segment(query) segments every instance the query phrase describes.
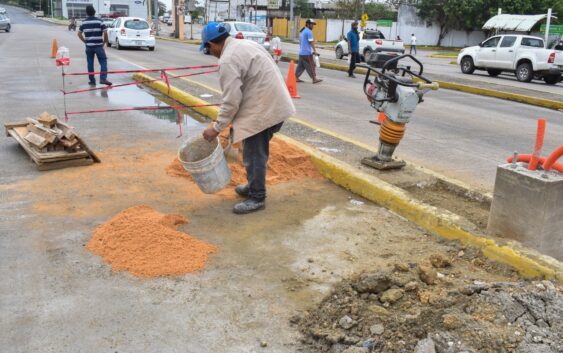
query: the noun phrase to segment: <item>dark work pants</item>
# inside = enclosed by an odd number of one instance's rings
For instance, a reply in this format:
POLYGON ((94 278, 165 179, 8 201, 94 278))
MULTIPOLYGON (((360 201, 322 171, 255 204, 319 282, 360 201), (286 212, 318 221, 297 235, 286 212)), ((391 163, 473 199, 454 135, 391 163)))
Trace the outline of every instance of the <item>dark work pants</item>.
MULTIPOLYGON (((100 46, 86 47, 86 52, 87 64, 88 72, 95 72, 94 67, 94 56, 97 56, 100 66, 100 72, 107 72, 107 57, 103 46, 101 44, 100 46)), ((100 81, 105 81, 107 77, 107 74, 100 74, 100 81)), ((89 82, 95 82, 95 75, 89 75, 89 82)))
POLYGON ((315 66, 314 62, 313 55, 299 55, 299 59, 298 64, 296 70, 296 76, 299 80, 299 78, 304 71, 307 71, 308 75, 313 79, 317 78, 316 77, 315 70, 315 66))
MULTIPOLYGON (((351 55, 350 59, 350 63, 348 73, 350 75, 352 75, 357 63, 360 63, 360 56, 359 52, 353 52, 349 55, 351 55)), ((367 60, 369 58, 366 58, 366 62, 367 60)))
POLYGON ((267 164, 269 156, 269 143, 275 133, 281 129, 283 122, 282 122, 243 140, 243 159, 247 175, 249 190, 249 198, 261 201, 266 198, 266 180, 267 164))

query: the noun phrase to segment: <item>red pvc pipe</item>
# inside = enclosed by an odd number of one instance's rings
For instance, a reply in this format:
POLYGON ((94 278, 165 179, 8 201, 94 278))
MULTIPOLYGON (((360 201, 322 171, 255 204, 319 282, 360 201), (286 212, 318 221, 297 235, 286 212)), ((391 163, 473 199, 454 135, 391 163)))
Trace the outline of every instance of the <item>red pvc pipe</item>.
POLYGON ((536 138, 534 148, 530 162, 528 165, 528 170, 537 170, 538 160, 540 158, 541 152, 543 146, 545 131, 546 124, 546 120, 542 118, 543 119, 538 119, 537 123, 537 127, 536 138))
POLYGON ((557 170, 561 172, 563 172, 562 170, 560 170, 556 167, 557 165, 555 162, 557 161, 559 157, 563 156, 563 145, 562 145, 557 148, 548 156, 543 164, 544 171, 545 170, 550 170, 552 167, 557 170))
MULTIPOLYGON (((522 155, 518 155, 518 157, 517 161, 520 162, 529 163, 533 155, 529 154, 520 154, 522 155)), ((550 168, 556 170, 559 172, 563 173, 563 164, 553 163, 552 167, 550 168)), ((546 158, 542 157, 538 158, 539 164, 544 165, 545 161, 546 163, 546 158)), ((512 163, 513 159, 513 156, 511 156, 507 158, 507 163, 512 163)))

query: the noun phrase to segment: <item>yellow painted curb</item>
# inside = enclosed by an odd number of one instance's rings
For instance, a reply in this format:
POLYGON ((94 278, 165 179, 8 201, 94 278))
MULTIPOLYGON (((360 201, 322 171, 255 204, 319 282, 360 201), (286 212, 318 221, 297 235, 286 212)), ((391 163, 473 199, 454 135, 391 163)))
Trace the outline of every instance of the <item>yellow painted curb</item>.
POLYGON ((558 110, 563 108, 563 101, 556 101, 547 99, 532 97, 514 93, 504 92, 461 84, 442 81, 434 81, 439 83, 440 87, 445 89, 456 90, 469 93, 498 98, 547 108, 558 110))
POLYGON ((188 44, 197 45, 201 45, 201 40, 195 40, 197 39, 192 40, 186 39, 182 40, 175 38, 171 38, 167 37, 157 36, 156 38, 160 40, 170 41, 188 44))
POLYGON ((453 58, 457 58, 457 55, 439 54, 433 54, 429 56, 432 58, 449 58, 449 59, 453 58))
MULTIPOLYGON (((160 81, 146 82, 152 80, 152 78, 142 73, 137 73, 133 75, 133 79, 150 87, 166 95, 182 104, 187 106, 200 105, 205 105, 210 103, 187 93, 173 86, 168 87, 165 83, 160 81)), ((209 106, 207 107, 194 107, 193 110, 216 121, 219 109, 214 106, 209 106)))
MULTIPOLYGON (((450 240, 458 240, 465 244, 482 249, 484 255, 494 260, 511 266, 518 270, 522 276, 530 278, 540 277, 550 279, 556 279, 563 283, 563 266, 559 262, 547 259, 542 261, 542 255, 534 254, 539 260, 535 260, 525 254, 528 250, 517 250, 510 246, 500 246, 492 239, 474 235, 457 224, 460 219, 458 215, 437 208, 412 199, 405 191, 368 174, 364 173, 349 165, 304 144, 281 134, 277 134, 276 137, 295 146, 300 148, 311 157, 311 159, 322 175, 336 184, 345 188, 400 215, 433 233, 450 240)), ((209 104, 209 103, 172 86, 169 92, 167 86, 161 82, 150 82, 145 84, 185 105, 209 104)), ((197 111, 213 120, 217 119, 218 107, 205 107, 206 109, 197 111)), ((135 74, 134 77, 139 83, 150 79, 147 75, 141 74, 135 74)))
POLYGON ((406 192, 373 176, 362 172, 351 166, 286 136, 278 135, 279 138, 300 148, 308 154, 322 175, 339 185, 404 217, 431 232, 450 240, 458 240, 465 244, 482 249, 484 255, 494 260, 511 266, 518 270, 521 275, 528 278, 541 277, 563 281, 563 272, 561 268, 550 268, 549 264, 543 264, 508 246, 500 246, 492 239, 475 235, 456 224, 460 217, 453 213, 430 206, 410 198, 406 192))
MULTIPOLYGON (((512 93, 499 91, 450 82, 440 81, 433 81, 438 83, 441 88, 460 91, 479 95, 493 97, 528 104, 553 109, 558 110, 563 109, 563 102, 540 98, 533 97, 512 93)), ((321 67, 327 69, 342 71, 348 71, 348 66, 330 63, 321 63, 321 67)), ((284 56, 282 59, 286 61, 293 60, 297 60, 297 58, 292 56, 284 56)), ((366 70, 358 67, 355 72, 365 74, 366 70)))

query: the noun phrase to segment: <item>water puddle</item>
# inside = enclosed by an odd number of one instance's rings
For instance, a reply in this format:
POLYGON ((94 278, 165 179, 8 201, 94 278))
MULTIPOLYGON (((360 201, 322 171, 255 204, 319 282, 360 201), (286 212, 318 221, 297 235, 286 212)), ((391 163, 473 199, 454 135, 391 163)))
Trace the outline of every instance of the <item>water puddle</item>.
MULTIPOLYGON (((92 91, 90 95, 105 98, 114 107, 158 107, 177 106, 181 104, 158 92, 146 87, 138 85, 132 85, 115 88, 92 91)), ((182 125, 187 128, 202 128, 208 125, 210 121, 209 119, 188 108, 176 110, 172 108, 170 109, 159 109, 138 111, 141 113, 162 120, 166 120, 172 123, 178 123, 178 113, 182 121, 182 125)))

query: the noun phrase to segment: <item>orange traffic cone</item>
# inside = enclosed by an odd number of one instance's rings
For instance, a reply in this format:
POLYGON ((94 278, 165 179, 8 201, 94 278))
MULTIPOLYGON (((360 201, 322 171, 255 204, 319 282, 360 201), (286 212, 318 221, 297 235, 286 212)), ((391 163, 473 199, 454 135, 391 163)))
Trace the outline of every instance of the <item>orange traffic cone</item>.
POLYGON ((287 87, 291 98, 302 98, 298 95, 297 86, 297 81, 295 73, 295 67, 293 59, 290 63, 289 69, 286 82, 287 87))
POLYGON ((53 39, 52 49, 51 58, 56 58, 57 50, 58 52, 58 47, 57 40, 55 39, 53 39))

